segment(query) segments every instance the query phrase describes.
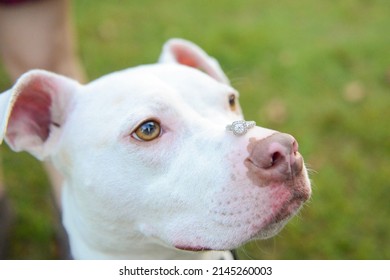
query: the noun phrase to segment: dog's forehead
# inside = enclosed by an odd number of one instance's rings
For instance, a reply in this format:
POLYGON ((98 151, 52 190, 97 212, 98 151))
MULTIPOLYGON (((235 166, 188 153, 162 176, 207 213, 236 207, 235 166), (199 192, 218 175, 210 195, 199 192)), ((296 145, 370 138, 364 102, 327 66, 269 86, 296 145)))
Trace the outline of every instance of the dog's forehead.
POLYGON ((173 64, 151 64, 132 68, 107 75, 89 84, 86 91, 90 92, 94 94, 88 97, 95 102, 106 102, 104 100, 121 100, 121 102, 130 102, 135 106, 146 105, 155 100, 164 100, 168 103, 170 99, 180 99, 184 102, 190 104, 198 102, 212 105, 218 100, 225 97, 228 92, 237 93, 233 88, 217 81, 200 71, 189 67, 173 64), (102 95, 97 99, 96 94, 102 95))

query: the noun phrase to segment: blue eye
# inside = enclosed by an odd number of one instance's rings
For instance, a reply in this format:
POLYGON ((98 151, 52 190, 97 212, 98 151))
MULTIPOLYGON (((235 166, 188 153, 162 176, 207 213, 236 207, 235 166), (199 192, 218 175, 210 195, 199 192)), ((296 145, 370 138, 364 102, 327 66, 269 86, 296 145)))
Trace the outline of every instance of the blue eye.
POLYGON ((161 135, 161 127, 159 123, 153 120, 148 120, 138 126, 132 134, 132 136, 136 139, 140 141, 151 141, 155 139, 161 135))

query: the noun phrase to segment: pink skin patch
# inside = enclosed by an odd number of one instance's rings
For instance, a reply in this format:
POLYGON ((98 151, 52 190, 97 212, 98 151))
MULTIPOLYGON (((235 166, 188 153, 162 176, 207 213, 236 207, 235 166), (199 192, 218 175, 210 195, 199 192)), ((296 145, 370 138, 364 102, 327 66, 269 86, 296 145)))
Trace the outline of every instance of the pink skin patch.
POLYGON ((49 80, 43 81, 38 77, 33 77, 25 83, 19 86, 16 90, 18 90, 19 94, 13 108, 8 124, 7 137, 12 143, 18 135, 36 135, 44 142, 49 136, 50 132, 52 99, 51 98, 50 93, 52 85, 51 85, 49 80))
POLYGON ((268 198, 272 201, 270 214, 264 221, 261 225, 259 229, 268 227, 271 225, 276 224, 284 220, 289 218, 299 209, 302 204, 307 198, 301 195, 296 195, 290 190, 288 186, 281 186, 268 198))
POLYGON ((34 134, 39 136, 43 141, 47 139, 49 135, 49 129, 51 121, 50 112, 51 100, 49 96, 45 94, 35 93, 30 93, 26 94, 22 93, 19 97, 12 112, 9 123, 15 124, 21 130, 29 132, 25 134, 34 134))
POLYGON ((190 49, 189 49, 185 46, 177 45, 173 45, 172 48, 172 52, 175 56, 176 59, 179 64, 185 65, 202 71, 208 74, 212 77, 217 80, 221 80, 220 79, 218 75, 214 70, 205 60, 202 56, 190 49))

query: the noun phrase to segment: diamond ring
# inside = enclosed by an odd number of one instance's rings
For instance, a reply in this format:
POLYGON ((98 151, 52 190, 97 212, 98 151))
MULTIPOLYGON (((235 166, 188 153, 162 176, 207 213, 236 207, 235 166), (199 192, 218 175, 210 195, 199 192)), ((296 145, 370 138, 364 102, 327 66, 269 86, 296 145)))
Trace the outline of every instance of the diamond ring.
POLYGON ((238 121, 234 121, 231 125, 227 125, 226 128, 227 131, 232 131, 234 135, 239 136, 243 135, 247 133, 248 129, 253 128, 256 124, 256 122, 254 121, 250 121, 240 120, 238 121))

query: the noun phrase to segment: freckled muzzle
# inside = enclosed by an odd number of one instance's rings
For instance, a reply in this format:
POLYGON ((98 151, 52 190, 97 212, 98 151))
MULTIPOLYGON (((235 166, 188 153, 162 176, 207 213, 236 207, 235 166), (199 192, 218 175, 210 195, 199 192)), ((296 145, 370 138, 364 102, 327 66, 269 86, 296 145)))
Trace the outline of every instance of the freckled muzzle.
POLYGON ((238 121, 234 121, 231 125, 227 125, 226 128, 227 131, 229 131, 233 132, 234 135, 239 136, 246 134, 249 129, 254 127, 256 126, 256 122, 254 121, 250 121, 240 120, 238 121))

